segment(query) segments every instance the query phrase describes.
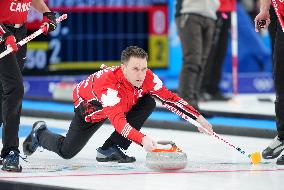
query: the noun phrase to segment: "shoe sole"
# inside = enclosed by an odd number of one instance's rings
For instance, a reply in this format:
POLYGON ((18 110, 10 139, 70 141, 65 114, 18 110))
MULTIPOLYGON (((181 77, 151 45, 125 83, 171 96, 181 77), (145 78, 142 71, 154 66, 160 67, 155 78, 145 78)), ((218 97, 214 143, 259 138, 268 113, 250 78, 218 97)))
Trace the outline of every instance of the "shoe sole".
POLYGON ((107 158, 97 158, 95 159, 99 162, 113 162, 118 161, 113 159, 107 158))
POLYGON ((32 133, 31 132, 25 140, 24 139, 23 146, 23 151, 24 155, 29 156, 34 152, 28 151, 28 146, 32 143, 27 141, 31 141, 29 139, 33 137, 31 137, 32 133))
POLYGON ((118 163, 132 163, 136 162, 136 159, 130 160, 126 161, 128 160, 123 159, 121 160, 119 160, 118 163))
POLYGON ((22 166, 19 167, 21 168, 17 168, 11 167, 12 168, 6 167, 4 167, 0 168, 4 171, 11 172, 22 172, 22 166))
POLYGON ((101 157, 96 157, 96 160, 99 162, 117 162, 123 158, 118 158, 117 156, 113 155, 109 156, 111 157, 99 158, 101 157))
POLYGON ((45 122, 41 121, 39 121, 34 124, 35 125, 32 129, 32 130, 24 141, 23 144, 23 151, 26 156, 28 156, 32 155, 35 151, 31 152, 33 151, 29 151, 27 147, 31 144, 32 136, 35 132, 39 130, 46 129, 46 127, 45 122), (38 124, 42 122, 44 124, 38 125, 38 124))
POLYGON ((281 153, 280 153, 277 155, 265 157, 261 156, 264 158, 262 159, 271 160, 277 158, 281 153))
POLYGON ((96 157, 96 160, 99 162, 110 162, 125 163, 132 163, 136 161, 136 159, 128 160, 127 162, 127 160, 122 158, 118 160, 119 159, 113 158, 100 158, 96 157))

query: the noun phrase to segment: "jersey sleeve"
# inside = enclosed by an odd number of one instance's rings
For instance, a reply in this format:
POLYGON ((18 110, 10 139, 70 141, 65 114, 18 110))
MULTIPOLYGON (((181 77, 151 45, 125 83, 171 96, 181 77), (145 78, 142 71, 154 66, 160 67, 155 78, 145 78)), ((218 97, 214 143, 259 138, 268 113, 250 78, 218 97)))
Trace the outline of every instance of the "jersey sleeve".
POLYGON ((117 132, 121 134, 124 137, 136 143, 141 145, 142 139, 145 135, 140 132, 131 126, 127 121, 124 113, 121 106, 121 101, 122 97, 118 94, 118 89, 114 86, 109 85, 109 86, 101 91, 98 95, 99 98, 102 104, 104 112, 107 116, 117 132))
POLYGON ((149 73, 150 77, 149 78, 150 94, 154 96, 159 100, 161 101, 163 106, 174 113, 186 120, 196 120, 200 115, 200 113, 188 103, 177 95, 166 88, 158 77, 158 76, 151 72, 149 73))
POLYGON ((11 33, 3 24, 0 24, 0 42, 1 44, 4 40, 5 42, 6 37, 7 37, 12 34, 11 33))

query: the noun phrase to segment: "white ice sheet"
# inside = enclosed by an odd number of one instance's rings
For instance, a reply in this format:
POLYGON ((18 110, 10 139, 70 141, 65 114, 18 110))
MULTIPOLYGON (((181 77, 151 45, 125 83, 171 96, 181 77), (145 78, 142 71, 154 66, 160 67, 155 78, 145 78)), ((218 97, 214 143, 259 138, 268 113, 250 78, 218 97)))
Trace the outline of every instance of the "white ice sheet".
MULTIPOLYGON (((185 169, 177 171, 155 171, 145 167, 145 158, 146 154, 140 146, 133 144, 129 149, 128 154, 137 157, 137 162, 133 164, 120 164, 114 163, 100 164, 95 161, 96 152, 96 148, 99 147, 113 130, 112 126, 106 125, 95 133, 83 150, 71 160, 64 160, 55 154, 46 150, 42 152, 38 151, 28 158, 28 164, 22 161, 23 173, 9 173, 0 171, 0 180, 7 180, 59 186, 86 189, 112 190, 120 188, 124 190, 148 190, 167 189, 171 190, 208 189, 240 189, 244 190, 253 189, 261 190, 274 189, 281 189, 282 183, 284 176, 284 167, 277 166, 274 160, 268 162, 264 161, 258 165, 251 165, 249 160, 238 152, 219 141, 211 137, 198 133, 170 130, 152 129, 146 128, 141 130, 146 134, 158 140, 163 140, 165 139, 174 141, 188 155, 188 164, 185 169)), ((271 139, 265 139, 231 136, 224 136, 228 140, 240 147, 249 153, 263 150, 269 143, 271 139)), ((49 127, 54 127, 68 129, 69 121, 62 121, 45 119, 49 127)), ((29 118, 23 117, 21 123, 26 125, 31 124, 40 118, 29 118)), ((23 140, 21 137, 21 144, 23 140)))

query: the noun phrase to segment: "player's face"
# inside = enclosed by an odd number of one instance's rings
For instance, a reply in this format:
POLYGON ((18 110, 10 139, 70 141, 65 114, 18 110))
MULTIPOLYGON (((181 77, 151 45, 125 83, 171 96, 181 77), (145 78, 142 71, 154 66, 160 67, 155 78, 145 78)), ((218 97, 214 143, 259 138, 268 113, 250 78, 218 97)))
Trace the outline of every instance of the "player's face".
POLYGON ((140 87, 141 87, 144 81, 146 75, 147 67, 147 60, 142 58, 131 57, 127 63, 122 64, 122 68, 125 78, 134 86, 139 88, 140 87))

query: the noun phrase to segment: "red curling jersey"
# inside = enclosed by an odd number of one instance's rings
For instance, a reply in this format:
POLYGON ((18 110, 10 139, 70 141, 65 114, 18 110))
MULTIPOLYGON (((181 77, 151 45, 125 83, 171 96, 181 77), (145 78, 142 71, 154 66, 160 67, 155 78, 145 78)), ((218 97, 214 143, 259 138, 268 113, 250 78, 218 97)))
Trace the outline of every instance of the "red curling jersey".
POLYGON ((22 24, 26 21, 29 9, 30 9, 32 0, 0 0, 0 24, 22 24))
POLYGON ((114 67, 106 67, 99 71, 91 75, 85 80, 76 85, 73 91, 73 99, 75 108, 79 107, 82 103, 100 104, 102 109, 88 109, 93 111, 84 117, 85 121, 88 122, 97 122, 102 120, 108 118, 114 127, 116 131, 126 138, 140 145, 144 136, 144 135, 134 128, 127 122, 125 114, 136 104, 139 98, 146 94, 150 94, 160 100, 165 107, 185 119, 191 119, 195 120, 201 114, 182 99, 165 87, 160 79, 151 70, 147 70, 145 79, 141 87, 139 88, 134 87, 125 77, 120 66, 114 67))
POLYGON ((283 18, 284 16, 284 0, 276 0, 277 2, 278 8, 280 15, 282 15, 283 18))

